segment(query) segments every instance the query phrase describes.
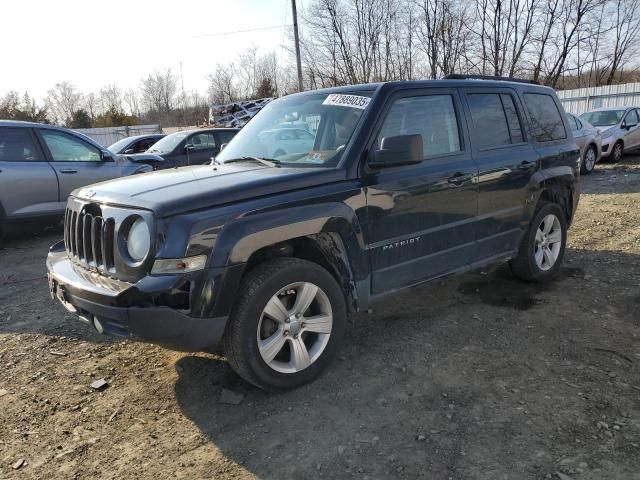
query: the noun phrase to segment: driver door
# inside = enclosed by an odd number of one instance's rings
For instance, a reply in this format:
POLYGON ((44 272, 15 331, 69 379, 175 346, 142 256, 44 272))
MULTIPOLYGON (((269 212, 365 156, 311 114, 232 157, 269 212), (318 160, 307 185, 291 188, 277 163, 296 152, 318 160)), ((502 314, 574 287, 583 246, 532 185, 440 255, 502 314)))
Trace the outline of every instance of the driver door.
POLYGON ((188 139, 186 144, 188 159, 187 165, 200 165, 210 163, 212 157, 214 157, 219 151, 219 147, 216 142, 215 137, 213 132, 201 132, 193 135, 188 139))
POLYGON ((626 130, 624 137, 625 150, 632 149, 636 148, 640 146, 640 120, 637 109, 633 109, 627 113, 623 122, 623 126, 626 130))
POLYGON ((62 131, 50 129, 37 129, 40 138, 47 151, 50 162, 58 178, 60 200, 64 202, 70 194, 75 189, 121 176, 121 171, 119 166, 110 155, 104 156, 99 148, 71 134, 62 131))

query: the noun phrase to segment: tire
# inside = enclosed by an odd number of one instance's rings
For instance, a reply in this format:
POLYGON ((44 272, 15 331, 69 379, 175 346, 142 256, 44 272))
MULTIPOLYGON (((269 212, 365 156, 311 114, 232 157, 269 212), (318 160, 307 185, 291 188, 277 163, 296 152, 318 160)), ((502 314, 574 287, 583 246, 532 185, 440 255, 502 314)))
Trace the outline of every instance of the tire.
POLYGON ((346 321, 346 306, 344 294, 334 278, 325 269, 314 263, 297 258, 279 258, 264 262, 248 274, 241 287, 239 296, 225 333, 223 344, 230 367, 241 377, 259 388, 269 391, 284 391, 296 388, 317 378, 335 357, 343 338, 346 321), (309 321, 313 318, 313 327, 309 327, 309 321), (298 299, 303 302, 298 307, 298 299))
POLYGON ((594 145, 589 145, 585 153, 581 163, 581 174, 587 175, 592 173, 594 169, 597 159, 597 151, 594 145))
POLYGON ((612 163, 617 163, 622 160, 622 159, 624 155, 624 150, 622 141, 618 140, 614 145, 611 152, 610 158, 612 163))
POLYGON ((539 205, 526 233, 521 242, 517 256, 509 262, 513 274, 518 278, 525 281, 542 283, 550 281, 556 274, 561 266, 564 257, 567 235, 567 224, 566 215, 562 207, 555 203, 542 201, 539 205), (557 243, 551 240, 557 238, 556 231, 560 234, 557 243), (550 229, 549 222, 550 218, 554 219, 550 229), (544 245, 547 245, 548 256, 545 251, 544 245), (549 261, 553 258, 553 262, 549 261))

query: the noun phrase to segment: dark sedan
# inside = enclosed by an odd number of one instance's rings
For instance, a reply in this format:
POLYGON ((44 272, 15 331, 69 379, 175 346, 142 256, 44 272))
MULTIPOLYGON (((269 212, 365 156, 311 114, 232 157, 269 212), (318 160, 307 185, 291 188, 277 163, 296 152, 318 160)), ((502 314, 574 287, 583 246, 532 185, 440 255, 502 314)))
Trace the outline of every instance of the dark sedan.
POLYGON ((228 143, 240 129, 230 128, 209 128, 176 132, 165 137, 153 145, 144 153, 128 156, 132 161, 149 164, 156 169, 161 169, 189 165, 200 165, 208 163, 219 153, 222 145, 228 143))

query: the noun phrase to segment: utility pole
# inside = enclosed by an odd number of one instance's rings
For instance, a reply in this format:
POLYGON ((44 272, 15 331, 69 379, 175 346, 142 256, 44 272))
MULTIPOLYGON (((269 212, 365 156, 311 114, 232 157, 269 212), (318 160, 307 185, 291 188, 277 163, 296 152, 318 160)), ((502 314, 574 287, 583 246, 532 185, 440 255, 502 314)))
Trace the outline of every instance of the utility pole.
POLYGON ((296 0, 291 0, 292 7, 292 11, 294 34, 295 47, 297 68, 298 84, 298 88, 301 93, 303 90, 303 82, 301 62, 300 51, 298 28, 297 15, 296 0))

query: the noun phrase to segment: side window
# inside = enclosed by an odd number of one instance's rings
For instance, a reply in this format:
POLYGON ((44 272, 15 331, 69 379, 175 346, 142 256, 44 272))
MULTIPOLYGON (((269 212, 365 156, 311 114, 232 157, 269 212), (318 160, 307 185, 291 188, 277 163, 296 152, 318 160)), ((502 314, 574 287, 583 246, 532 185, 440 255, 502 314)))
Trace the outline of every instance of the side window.
POLYGON ((638 110, 631 110, 627 115, 625 118, 625 125, 629 126, 636 125, 640 123, 638 118, 637 111, 638 110))
POLYGON ((524 101, 530 118, 533 136, 537 141, 542 142, 564 139, 566 138, 566 132, 560 112, 552 96, 545 94, 524 93, 524 101))
POLYGON ((452 96, 448 94, 429 95, 400 98, 393 103, 385 119, 377 139, 377 149, 381 146, 382 139, 386 137, 418 134, 422 136, 424 152, 425 157, 446 154, 461 151, 460 140, 454 104, 452 96))
POLYGON ((100 161, 101 158, 99 149, 71 135, 61 132, 41 128, 40 132, 51 154, 53 161, 100 161))
POLYGON ((221 131, 219 132, 218 133, 218 137, 221 143, 229 143, 233 137, 234 137, 236 132, 230 131, 221 131))
POLYGON ((573 132, 575 132, 579 130, 580 128, 578 124, 577 120, 573 115, 569 114, 567 114, 567 117, 569 121, 570 126, 573 132))
POLYGON ((204 150, 213 149, 216 145, 213 133, 207 132, 203 132, 205 133, 200 133, 192 136, 190 142, 193 146, 195 150, 204 150))
POLYGON ((523 142, 522 130, 514 102, 511 95, 494 93, 494 94, 482 93, 467 95, 475 131, 482 133, 479 137, 479 148, 487 148, 519 143, 523 142))
POLYGON ((41 159, 38 150, 30 133, 29 129, 23 128, 14 128, 6 127, 0 129, 0 161, 6 161, 10 162, 21 161, 40 161, 41 159))

